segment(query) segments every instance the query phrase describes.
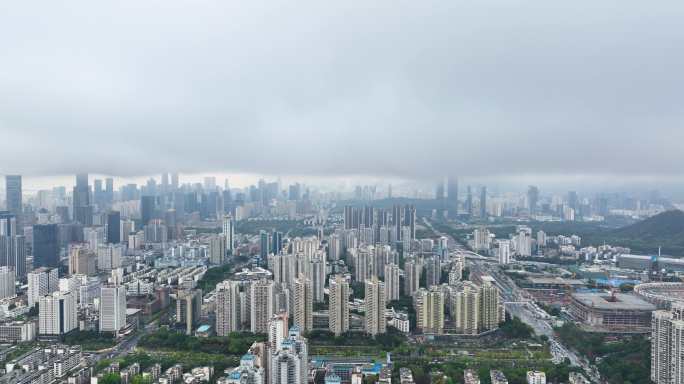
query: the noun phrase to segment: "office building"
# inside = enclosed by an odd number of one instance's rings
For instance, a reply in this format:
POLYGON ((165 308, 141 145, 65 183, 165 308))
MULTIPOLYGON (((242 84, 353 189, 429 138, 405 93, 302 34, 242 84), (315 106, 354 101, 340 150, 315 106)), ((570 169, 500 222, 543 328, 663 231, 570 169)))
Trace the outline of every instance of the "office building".
POLYGON ((121 242, 121 236, 120 232, 121 224, 121 216, 119 211, 108 211, 106 219, 106 230, 105 228, 106 236, 106 242, 110 244, 117 244, 121 242))
POLYGON ((297 279, 295 279, 294 286, 294 309, 293 311, 294 323, 298 328, 304 332, 310 332, 313 328, 313 288, 311 280, 302 275, 297 279))
POLYGON ((486 186, 482 186, 481 188, 480 201, 480 217, 482 218, 486 218, 487 216, 487 190, 486 186))
POLYGON ((10 298, 16 296, 15 276, 15 272, 9 267, 5 266, 0 266, 0 299, 10 298))
POLYGON ((55 291, 45 296, 40 297, 39 302, 39 335, 61 336, 72 331, 78 327, 77 314, 76 293, 55 291))
POLYGON ((58 244, 58 233, 56 224, 33 225, 33 264, 34 268, 43 267, 59 267, 60 255, 58 244))
POLYGON ((230 333, 239 331, 241 327, 240 300, 239 282, 227 280, 217 284, 215 298, 216 307, 215 311, 216 315, 216 334, 219 336, 228 336, 230 333))
POLYGON ((349 302, 350 286, 346 279, 341 275, 336 275, 330 279, 329 288, 329 330, 337 336, 348 331, 349 329, 349 302))
POLYGON ((53 292, 58 290, 59 282, 58 270, 55 268, 50 268, 42 267, 31 271, 33 272, 28 273, 28 285, 27 298, 29 307, 33 307, 38 302, 40 298, 53 292))
POLYGON ((90 188, 88 184, 88 174, 76 174, 76 184, 73 189, 73 211, 74 221, 78 222, 85 226, 91 226, 93 223, 93 210, 90 201, 90 188))
POLYGON ((22 179, 21 175, 8 175, 5 177, 6 185, 5 183, 6 201, 7 210, 16 217, 16 227, 15 234, 22 235, 23 233, 23 211, 22 188, 22 179))
POLYGON ((226 249, 232 254, 234 250, 235 244, 235 222, 232 215, 225 215, 223 218, 223 223, 222 232, 225 239, 226 245, 226 249))
POLYGON ((268 322, 272 317, 274 313, 274 285, 273 281, 264 279, 252 282, 250 289, 251 319, 251 332, 256 333, 266 333, 268 330, 268 322))
POLYGON ((378 280, 377 276, 374 276, 365 282, 365 332, 373 337, 379 334, 384 334, 386 331, 385 308, 386 309, 384 282, 378 280))
POLYGON ((117 332, 126 326, 126 287, 122 285, 117 286, 105 286, 101 287, 100 298, 100 317, 99 326, 100 332, 117 332))

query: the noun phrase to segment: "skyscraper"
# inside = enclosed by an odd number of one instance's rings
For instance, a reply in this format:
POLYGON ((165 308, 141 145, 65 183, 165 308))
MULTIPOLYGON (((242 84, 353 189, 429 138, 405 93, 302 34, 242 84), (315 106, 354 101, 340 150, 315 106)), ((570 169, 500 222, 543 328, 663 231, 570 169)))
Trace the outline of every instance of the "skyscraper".
POLYGON ((235 243, 235 223, 232 215, 224 215, 223 220, 223 236, 225 237, 226 245, 226 249, 231 253, 233 252, 235 243))
POLYGON ((373 337, 379 334, 384 334, 386 331, 386 326, 385 311, 386 307, 384 283, 378 280, 377 276, 374 276, 365 282, 365 332, 373 337))
POLYGON ((472 191, 471 186, 467 186, 466 208, 466 211, 469 216, 473 216, 474 215, 473 208, 473 202, 472 191))
POLYGON ((88 173, 76 174, 76 184, 73 190, 73 210, 74 220, 86 226, 92 225, 92 213, 93 215, 92 207, 90 203, 90 190, 88 182, 88 173))
POLYGON ((240 330, 240 301, 239 282, 227 280, 216 285, 216 334, 219 336, 227 336, 231 333, 240 330))
POLYGON ((448 177, 447 184, 447 192, 448 206, 447 208, 449 212, 449 217, 456 217, 458 213, 458 182, 456 177, 448 177))
POLYGON ((41 224, 33 226, 33 264, 34 268, 43 266, 48 267, 59 267, 60 256, 58 244, 57 224, 41 224))
POLYGON ((295 295, 294 296, 294 324, 298 326, 303 332, 307 332, 313 330, 313 289, 311 280, 300 274, 300 278, 295 279, 294 286, 295 295))
POLYGON ((268 232, 262 230, 261 232, 260 230, 260 256, 263 262, 266 260, 268 255, 270 251, 270 238, 268 232))
POLYGON ((146 196, 141 196, 140 205, 141 218, 143 226, 148 224, 151 219, 155 218, 156 206, 156 200, 155 196, 145 195, 146 196))
POLYGON ((272 236, 271 244, 272 246, 271 252, 274 254, 278 254, 282 252, 283 242, 283 233, 274 230, 272 236))
POLYGON ((6 191, 6 200, 7 210, 15 216, 17 224, 16 234, 23 234, 23 211, 22 188, 22 177, 19 175, 7 175, 5 178, 6 183, 5 187, 6 191))
POLYGON ((121 285, 117 286, 105 286, 101 287, 100 300, 100 332, 119 332, 126 324, 126 287, 121 285))
POLYGON ((454 303, 452 307, 453 311, 452 315, 455 319, 455 325, 459 333, 471 335, 478 334, 480 321, 479 316, 480 312, 479 307, 480 302, 478 289, 474 284, 467 282, 469 283, 464 284, 460 291, 451 296, 454 303))
POLYGON ((481 187, 480 202, 480 217, 482 218, 486 218, 487 216, 487 189, 486 185, 481 187))
POLYGON ((121 241, 120 238, 120 229, 121 217, 119 211, 110 211, 107 213, 106 228, 106 239, 107 243, 113 244, 117 244, 121 241))
POLYGON ((425 259, 426 278, 425 287, 428 288, 439 285, 441 277, 441 264, 439 258, 435 257, 432 257, 425 259))
POLYGON ((537 208, 539 197, 539 191, 538 187, 534 186, 530 186, 528 187, 527 198, 528 208, 530 212, 531 213, 535 213, 537 212, 537 208))
POLYGON ((329 288, 329 330, 337 336, 348 331, 349 329, 349 303, 348 301, 350 288, 344 276, 337 275, 330 279, 329 288))

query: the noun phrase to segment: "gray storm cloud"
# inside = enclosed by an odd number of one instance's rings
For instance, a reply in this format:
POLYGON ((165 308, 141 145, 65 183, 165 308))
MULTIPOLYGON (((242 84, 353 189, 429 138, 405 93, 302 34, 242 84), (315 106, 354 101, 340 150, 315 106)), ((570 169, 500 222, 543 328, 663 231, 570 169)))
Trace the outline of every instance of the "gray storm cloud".
POLYGON ((0 173, 61 174, 79 171, 127 176, 175 170, 186 172, 222 171, 322 175, 383 175, 426 179, 442 175, 559 174, 682 175, 684 131, 684 48, 684 4, 665 0, 656 5, 637 1, 349 1, 339 2, 303 1, 233 1, 7 2, 0 13, 0 173))

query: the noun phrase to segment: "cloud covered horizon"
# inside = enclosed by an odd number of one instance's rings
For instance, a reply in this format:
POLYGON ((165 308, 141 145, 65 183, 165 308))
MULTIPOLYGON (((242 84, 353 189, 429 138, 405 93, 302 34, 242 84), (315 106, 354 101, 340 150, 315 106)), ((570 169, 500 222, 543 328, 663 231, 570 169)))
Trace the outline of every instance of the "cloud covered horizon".
POLYGON ((165 171, 329 175, 365 175, 428 179, 450 174, 462 176, 490 176, 508 174, 566 174, 675 177, 683 175, 684 71, 684 4, 668 0, 655 5, 634 1, 576 2, 508 1, 430 1, 261 2, 201 1, 41 2, 27 1, 8 4, 0 15, 0 133, 4 144, 0 154, 0 172, 36 175, 69 174, 79 171, 126 176, 146 175, 165 171))

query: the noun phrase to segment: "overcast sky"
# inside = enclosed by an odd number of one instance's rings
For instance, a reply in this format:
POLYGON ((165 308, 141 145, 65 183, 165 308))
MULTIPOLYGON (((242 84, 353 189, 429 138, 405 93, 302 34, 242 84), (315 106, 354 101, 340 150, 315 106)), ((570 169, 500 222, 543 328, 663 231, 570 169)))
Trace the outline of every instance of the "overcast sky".
POLYGON ((279 175, 361 175, 425 180, 450 173, 468 178, 523 174, 555 177, 566 174, 625 179, 649 176, 676 179, 684 172, 684 6, 681 1, 495 1, 227 1, 159 1, 6 1, 0 15, 0 172, 33 175, 73 174, 78 171, 131 177, 175 170, 187 173, 214 172, 279 175))

